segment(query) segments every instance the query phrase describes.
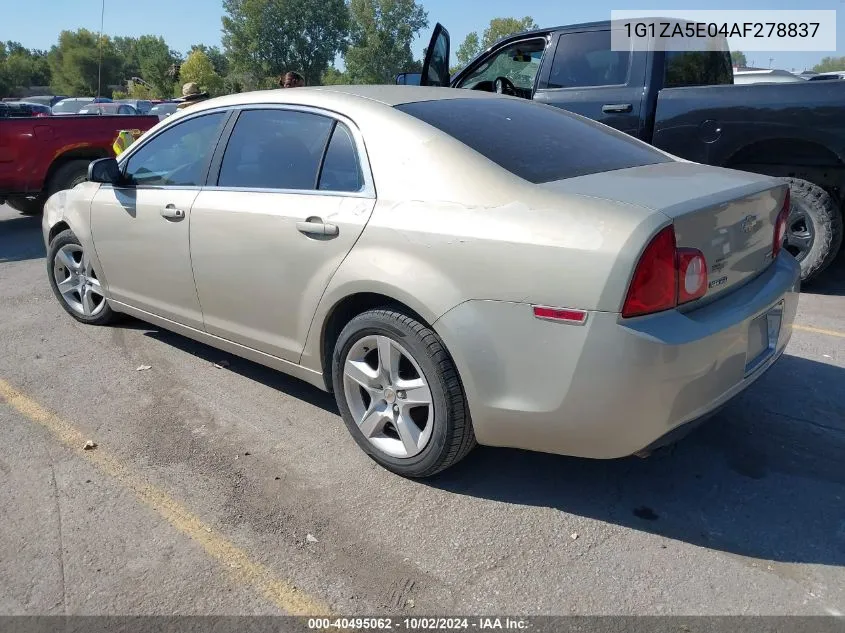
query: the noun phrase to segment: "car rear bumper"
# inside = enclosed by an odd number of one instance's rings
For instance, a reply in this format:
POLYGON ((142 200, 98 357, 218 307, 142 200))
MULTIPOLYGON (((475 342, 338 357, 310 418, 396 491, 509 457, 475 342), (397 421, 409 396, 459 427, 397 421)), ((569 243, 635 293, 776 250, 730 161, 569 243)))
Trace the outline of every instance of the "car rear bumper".
POLYGON ((778 359, 789 341, 798 301, 800 270, 793 258, 785 253, 766 271, 751 282, 701 308, 685 313, 674 310, 635 319, 623 319, 616 313, 592 312, 584 325, 572 325, 535 319, 530 304, 494 301, 468 301, 450 310, 434 324, 455 360, 464 385, 478 442, 484 444, 595 458, 617 458, 648 448, 682 425, 704 418, 752 384, 778 359), (761 353, 749 359, 749 330, 773 319, 780 323, 761 353))

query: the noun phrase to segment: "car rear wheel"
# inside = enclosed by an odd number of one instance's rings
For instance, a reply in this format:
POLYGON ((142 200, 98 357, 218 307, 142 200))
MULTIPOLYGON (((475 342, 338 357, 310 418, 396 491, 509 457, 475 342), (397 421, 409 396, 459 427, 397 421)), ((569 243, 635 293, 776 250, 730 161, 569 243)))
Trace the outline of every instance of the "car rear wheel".
POLYGON ((830 265, 836 257, 841 245, 843 236, 843 219, 842 214, 834 198, 821 187, 805 180, 794 178, 788 178, 791 196, 791 208, 789 213, 784 241, 784 249, 791 253, 800 264, 802 281, 811 281, 830 265))
POLYGON ((410 316, 391 309, 376 309, 354 317, 342 331, 335 346, 332 365, 332 382, 340 412, 355 441, 375 461, 389 470, 406 477, 425 477, 430 476, 458 462, 475 446, 475 437, 463 390, 454 364, 443 343, 434 331, 410 316))
POLYGON ((109 323, 114 319, 114 314, 106 299, 96 272, 78 239, 70 230, 65 230, 57 235, 50 243, 47 260, 48 276, 52 290, 62 306, 69 314, 79 321, 87 324, 102 325, 109 323))

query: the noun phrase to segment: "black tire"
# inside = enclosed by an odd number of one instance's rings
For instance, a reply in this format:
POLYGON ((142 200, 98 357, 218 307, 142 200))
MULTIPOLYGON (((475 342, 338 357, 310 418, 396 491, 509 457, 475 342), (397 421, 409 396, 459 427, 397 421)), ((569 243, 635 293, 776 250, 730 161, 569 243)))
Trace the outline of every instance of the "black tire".
POLYGON ((80 159, 78 160, 69 160, 56 169, 50 178, 47 187, 47 197, 59 191, 70 189, 77 185, 87 180, 88 167, 91 161, 86 159, 80 159))
POLYGON ((50 243, 47 255, 47 271, 51 289, 62 307, 74 318, 83 323, 93 325, 106 325, 116 320, 116 314, 105 299, 102 309, 95 316, 87 316, 73 310, 61 295, 54 276, 54 265, 57 254, 62 247, 71 244, 82 247, 81 243, 69 228, 56 235, 50 243))
POLYGON ((475 447, 476 441, 466 400, 456 368, 442 341, 434 331, 410 316, 389 308, 368 311, 355 317, 345 326, 336 342, 332 358, 332 381, 338 407, 349 431, 359 446, 375 461, 387 469, 404 477, 417 478, 429 477, 457 463, 475 447), (433 427, 429 441, 419 454, 408 458, 393 457, 375 447, 361 432, 349 408, 344 389, 343 364, 352 346, 362 338, 371 335, 382 335, 390 338, 405 348, 421 368, 431 393, 434 412, 433 427))
POLYGON ((813 280, 834 261, 842 244, 843 234, 843 218, 842 213, 835 199, 821 187, 805 180, 794 178, 786 178, 790 186, 791 202, 790 216, 788 220, 784 248, 795 256, 801 267, 801 279, 805 282, 813 280), (809 239, 809 248, 805 247, 809 239))
POLYGON ((41 196, 33 198, 21 197, 14 197, 7 199, 6 203, 12 208, 24 215, 37 215, 43 212, 44 199, 41 196))

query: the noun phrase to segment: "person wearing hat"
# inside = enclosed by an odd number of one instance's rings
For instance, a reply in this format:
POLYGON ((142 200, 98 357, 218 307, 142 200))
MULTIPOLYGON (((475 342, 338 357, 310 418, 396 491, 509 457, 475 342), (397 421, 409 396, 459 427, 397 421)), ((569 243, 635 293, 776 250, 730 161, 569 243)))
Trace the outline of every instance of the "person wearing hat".
POLYGON ((177 109, 183 109, 188 107, 193 104, 210 98, 209 92, 201 92, 198 85, 194 82, 188 82, 183 85, 182 90, 182 97, 178 106, 177 109))

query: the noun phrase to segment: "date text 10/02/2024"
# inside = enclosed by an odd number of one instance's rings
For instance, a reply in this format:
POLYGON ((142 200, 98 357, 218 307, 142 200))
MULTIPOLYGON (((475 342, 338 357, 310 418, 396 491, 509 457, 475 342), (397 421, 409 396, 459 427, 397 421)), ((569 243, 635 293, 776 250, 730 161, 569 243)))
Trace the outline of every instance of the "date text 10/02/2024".
POLYGON ((339 629, 350 630, 419 630, 523 630, 529 627, 528 621, 523 619, 504 617, 449 618, 445 617, 410 617, 406 618, 308 618, 308 628, 319 630, 339 629))

